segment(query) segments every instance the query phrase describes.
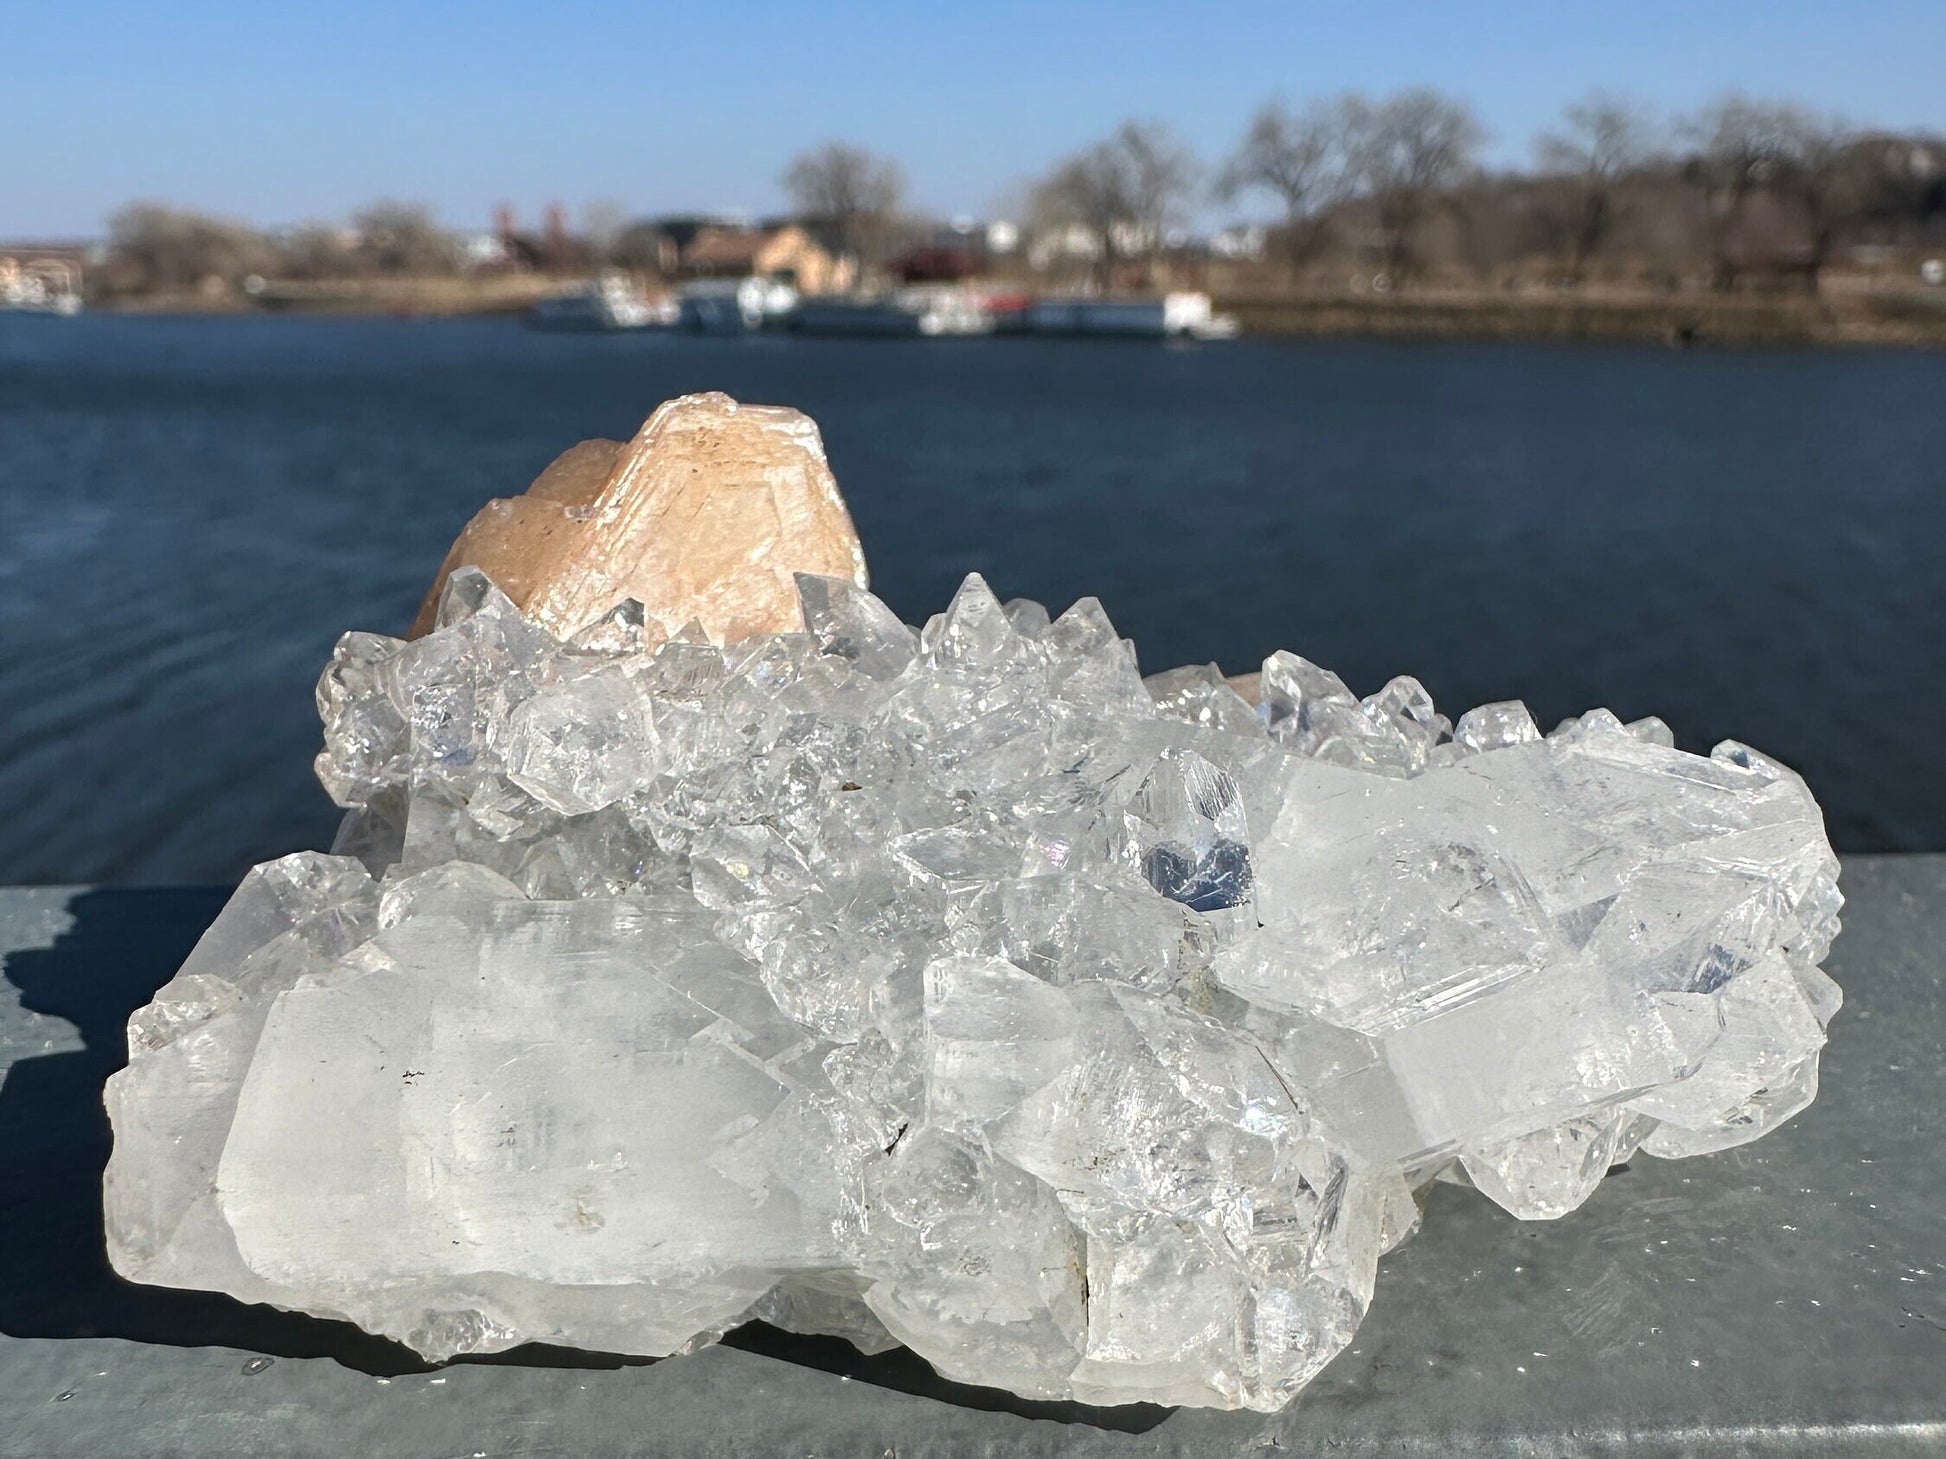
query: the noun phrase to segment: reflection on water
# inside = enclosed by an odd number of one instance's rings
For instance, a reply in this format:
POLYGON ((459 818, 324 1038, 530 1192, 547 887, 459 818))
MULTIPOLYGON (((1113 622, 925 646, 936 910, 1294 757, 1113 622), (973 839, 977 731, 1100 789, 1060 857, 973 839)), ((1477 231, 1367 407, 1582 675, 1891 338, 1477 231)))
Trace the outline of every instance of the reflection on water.
POLYGON ((1197 347, 998 340, 953 342, 538 336, 503 321, 0 319, 0 881, 228 882, 251 861, 327 839, 336 817, 308 775, 318 736, 310 689, 338 631, 401 628, 455 530, 487 496, 516 490, 573 440, 626 433, 663 397, 708 388, 806 409, 820 421, 883 596, 909 621, 940 609, 966 570, 1056 608, 1095 593, 1151 669, 1212 657, 1236 671, 1285 646, 1337 669, 1361 693, 1399 671, 1419 674, 1450 713, 1487 698, 1525 697, 1544 724, 1595 704, 1667 718, 1686 747, 1744 737, 1802 769, 1826 804, 1840 849, 1946 849, 1946 777, 1933 770, 1932 734, 1946 719, 1946 357, 1884 353, 1710 354, 1514 345, 1247 342, 1197 347))

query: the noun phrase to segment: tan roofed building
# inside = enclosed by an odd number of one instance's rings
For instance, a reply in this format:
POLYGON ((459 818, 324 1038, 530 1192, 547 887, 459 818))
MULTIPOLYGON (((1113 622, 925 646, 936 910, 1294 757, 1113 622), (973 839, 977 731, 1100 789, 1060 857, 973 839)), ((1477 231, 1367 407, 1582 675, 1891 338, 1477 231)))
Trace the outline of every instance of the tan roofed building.
POLYGON ((764 228, 708 226, 699 229, 680 253, 680 270, 687 276, 731 278, 755 275, 791 283, 802 293, 813 295, 847 290, 855 279, 851 261, 837 257, 799 224, 764 228))

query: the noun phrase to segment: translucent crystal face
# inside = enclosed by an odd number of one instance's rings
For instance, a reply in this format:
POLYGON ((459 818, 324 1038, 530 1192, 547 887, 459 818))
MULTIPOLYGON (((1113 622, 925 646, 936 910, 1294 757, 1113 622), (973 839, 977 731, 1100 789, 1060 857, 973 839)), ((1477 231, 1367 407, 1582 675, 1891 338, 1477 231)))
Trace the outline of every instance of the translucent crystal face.
POLYGON ((714 647, 697 631, 662 641, 629 603, 564 644, 532 626, 477 572, 456 573, 426 639, 346 635, 319 686, 322 782, 349 812, 334 855, 299 854, 254 870, 175 980, 130 1022, 131 1065, 108 1088, 117 1139, 106 1185, 110 1254, 128 1276, 345 1317, 439 1357, 539 1340, 653 1355, 690 1348, 753 1316, 875 1348, 904 1342, 950 1377, 1038 1396, 1276 1409, 1346 1344, 1371 1298, 1377 1256, 1415 1226, 1414 1191, 1445 1174, 1529 1219, 1572 1211, 1618 1159, 1706 1152, 1756 1137, 1809 1101, 1837 989, 1816 967, 1837 928, 1836 870, 1815 804, 1796 775, 1740 745, 1701 757, 1674 750, 1666 726, 1593 712, 1544 737, 1519 703, 1480 706, 1451 726, 1416 680, 1400 677, 1366 699, 1295 654, 1266 661, 1260 712, 1204 668, 1139 679, 1133 653, 1091 599, 1060 615, 995 599, 977 576, 918 634, 848 580, 803 579, 806 632, 714 647))

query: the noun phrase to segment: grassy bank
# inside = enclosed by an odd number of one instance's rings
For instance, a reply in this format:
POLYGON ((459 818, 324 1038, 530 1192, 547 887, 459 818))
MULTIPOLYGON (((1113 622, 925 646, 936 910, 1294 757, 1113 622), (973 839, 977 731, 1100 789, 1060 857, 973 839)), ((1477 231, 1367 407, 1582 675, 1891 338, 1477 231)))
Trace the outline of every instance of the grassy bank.
POLYGON ((566 281, 533 274, 510 274, 488 277, 382 278, 320 281, 286 280, 269 281, 255 294, 226 290, 144 294, 98 301, 91 307, 120 312, 221 314, 283 312, 361 315, 439 316, 513 314, 568 286, 566 281))
POLYGON ((1889 345, 1946 348, 1946 291, 1751 297, 1696 295, 1645 297, 1514 296, 1479 293, 1433 293, 1399 296, 1219 297, 1218 308, 1236 316, 1244 334, 1263 336, 1527 339, 1707 346, 1889 345))

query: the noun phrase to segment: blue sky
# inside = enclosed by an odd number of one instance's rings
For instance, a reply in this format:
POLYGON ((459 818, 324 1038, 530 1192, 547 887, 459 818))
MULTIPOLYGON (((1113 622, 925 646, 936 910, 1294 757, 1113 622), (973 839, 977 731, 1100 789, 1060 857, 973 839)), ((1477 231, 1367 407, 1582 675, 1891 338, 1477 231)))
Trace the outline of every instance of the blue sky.
POLYGON ((1048 161, 1134 115, 1166 120, 1205 157, 1220 157, 1264 98, 1431 83, 1470 98, 1493 133, 1490 161, 1524 161, 1533 133, 1596 84, 1678 112, 1728 88, 1795 97, 1867 123, 1946 130, 1946 0, 1681 0, 1559 0, 1555 3, 1230 3, 1018 4, 1003 0, 940 4, 639 3, 238 0, 0 0, 0 236, 93 234, 119 202, 150 197, 270 223, 337 217, 380 194, 424 199, 453 225, 484 224, 502 199, 532 218, 545 203, 613 199, 640 213, 692 208, 768 210, 780 202, 776 179, 794 149, 832 136, 855 140, 901 159, 916 202, 944 213, 991 213, 1048 161))

